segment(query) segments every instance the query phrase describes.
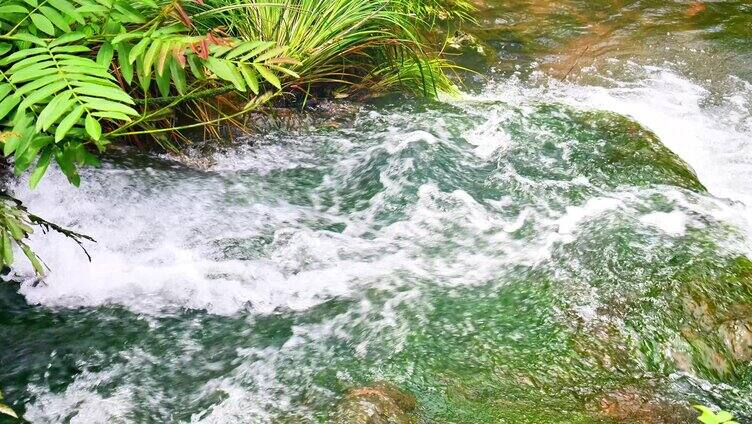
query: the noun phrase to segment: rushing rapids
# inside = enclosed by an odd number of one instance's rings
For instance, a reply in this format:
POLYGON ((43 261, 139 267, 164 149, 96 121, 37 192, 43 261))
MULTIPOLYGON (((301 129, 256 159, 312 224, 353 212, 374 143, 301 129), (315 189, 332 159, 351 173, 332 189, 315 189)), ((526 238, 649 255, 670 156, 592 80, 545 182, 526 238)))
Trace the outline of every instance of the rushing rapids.
POLYGON ((87 245, 92 261, 61 235, 38 235, 33 242, 52 271, 41 284, 19 269, 22 285, 0 287, 0 382, 9 402, 31 422, 134 422, 259 423, 352 422, 362 416, 358 408, 379 411, 381 422, 482 423, 692 422, 691 403, 714 405, 733 412, 742 423, 752 420, 752 164, 752 10, 742 2, 697 3, 654 1, 587 2, 513 1, 481 10, 486 31, 478 36, 488 63, 487 78, 460 98, 432 103, 393 98, 367 103, 327 124, 249 136, 203 153, 197 148, 184 159, 136 153, 113 154, 100 169, 88 169, 79 190, 55 172, 34 192, 20 180, 16 193, 41 215, 94 237, 99 242, 87 245))

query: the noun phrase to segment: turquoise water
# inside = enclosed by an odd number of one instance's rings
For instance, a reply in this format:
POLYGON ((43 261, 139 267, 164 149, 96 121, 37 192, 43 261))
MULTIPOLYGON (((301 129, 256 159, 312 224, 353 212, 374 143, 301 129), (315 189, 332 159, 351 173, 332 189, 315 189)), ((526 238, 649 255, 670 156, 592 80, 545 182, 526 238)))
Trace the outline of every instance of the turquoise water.
POLYGON ((67 240, 55 235, 34 239, 52 271, 43 284, 4 285, 0 289, 0 384, 9 403, 30 422, 133 422, 270 423, 331 422, 347 393, 385 381, 416 398, 415 420, 426 423, 542 423, 691 422, 688 404, 701 403, 733 411, 742 423, 752 421, 752 265, 750 253, 752 162, 747 145, 752 138, 749 5, 739 2, 706 3, 703 8, 684 2, 514 2, 479 11, 484 56, 469 52, 462 58, 481 67, 484 78, 469 82, 462 98, 430 102, 391 97, 348 107, 346 114, 301 128, 277 130, 204 149, 197 145, 184 159, 143 153, 113 154, 100 169, 87 170, 80 190, 68 186, 57 171, 34 193, 19 186, 17 194, 41 215, 95 237, 91 262, 67 240))

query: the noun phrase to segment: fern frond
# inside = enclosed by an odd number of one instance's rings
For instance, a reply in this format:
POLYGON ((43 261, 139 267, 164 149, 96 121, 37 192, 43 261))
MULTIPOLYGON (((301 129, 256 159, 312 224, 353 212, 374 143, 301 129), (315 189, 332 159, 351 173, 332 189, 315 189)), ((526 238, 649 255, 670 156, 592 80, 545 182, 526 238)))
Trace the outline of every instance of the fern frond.
POLYGON ((9 30, 6 36, 18 31, 24 31, 32 33, 43 33, 50 36, 67 33, 72 30, 71 25, 77 23, 82 25, 86 23, 80 7, 75 5, 68 0, 58 0, 26 1, 12 0, 0 6, 0 28, 9 30))
POLYGON ((219 78, 232 83, 240 91, 245 92, 249 88, 255 95, 260 93, 259 81, 266 81, 277 89, 281 90, 281 81, 276 72, 284 73, 298 77, 295 72, 280 65, 286 61, 296 63, 292 60, 281 56, 287 51, 287 46, 276 46, 273 42, 253 41, 236 42, 234 46, 212 46, 210 50, 211 56, 207 62, 207 67, 219 78))
MULTIPOLYGON (((77 132, 77 139, 91 140, 101 148, 101 118, 126 122, 139 114, 132 106, 134 102, 130 95, 115 83, 115 78, 109 73, 108 68, 85 56, 91 52, 86 46, 72 43, 81 38, 74 32, 50 42, 36 40, 36 47, 17 51, 0 60, 0 64, 6 71, 0 71, 0 118, 11 116, 12 129, 10 138, 4 144, 5 156, 14 155, 17 172, 23 172, 40 151, 51 156, 52 150, 42 150, 53 143, 60 153, 56 158, 58 162, 83 163, 84 159, 65 155, 66 149, 62 144, 70 136, 77 132)), ((64 170, 71 181, 77 181, 75 167, 67 166, 64 170)))
POLYGON ((179 33, 188 29, 181 25, 174 25, 166 28, 144 33, 125 33, 114 37, 110 42, 117 45, 118 59, 125 80, 130 84, 134 68, 142 88, 146 92, 154 79, 162 96, 168 96, 173 86, 179 94, 185 94, 187 87, 186 67, 190 67, 191 75, 199 81, 206 79, 208 70, 210 79, 219 79, 233 84, 237 91, 246 92, 249 88, 257 96, 260 92, 260 83, 266 82, 281 90, 281 83, 278 73, 299 77, 295 72, 281 65, 296 62, 281 56, 286 51, 286 47, 276 47, 276 43, 256 41, 242 42, 234 40, 223 40, 224 45, 209 44, 205 36, 193 36, 179 33), (130 46, 130 42, 137 39, 137 43, 130 46))

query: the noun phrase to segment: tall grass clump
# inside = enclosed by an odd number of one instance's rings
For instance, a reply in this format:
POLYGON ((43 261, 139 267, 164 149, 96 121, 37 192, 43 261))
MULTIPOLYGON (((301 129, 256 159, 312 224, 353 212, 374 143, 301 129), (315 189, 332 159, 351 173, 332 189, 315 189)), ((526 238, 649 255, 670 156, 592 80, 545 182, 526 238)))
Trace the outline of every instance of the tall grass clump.
POLYGON ((450 66, 433 47, 427 45, 423 34, 428 24, 426 10, 419 8, 425 1, 401 0, 205 0, 205 6, 195 5, 191 8, 204 30, 219 27, 236 37, 269 41, 290 47, 285 54, 298 62, 292 67, 301 77, 291 86, 308 94, 310 86, 321 89, 380 91, 401 90, 432 97, 441 92, 451 92, 455 89, 445 72, 450 66))

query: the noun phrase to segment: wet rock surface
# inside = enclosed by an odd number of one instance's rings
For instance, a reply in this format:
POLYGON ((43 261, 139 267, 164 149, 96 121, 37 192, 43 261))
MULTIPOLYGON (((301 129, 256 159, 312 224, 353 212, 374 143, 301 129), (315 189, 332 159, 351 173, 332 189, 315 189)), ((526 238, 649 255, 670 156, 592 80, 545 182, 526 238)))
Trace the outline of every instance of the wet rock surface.
POLYGON ((659 398, 648 390, 635 387, 627 387, 608 394, 599 399, 597 405, 601 415, 620 423, 641 424, 684 424, 693 422, 697 415, 689 406, 681 405, 659 398))
POLYGON ((752 318, 727 321, 720 326, 719 332, 727 347, 733 355, 736 360, 746 362, 752 361, 752 318))
POLYGON ((371 386, 352 389, 346 396, 338 408, 332 420, 332 424, 416 424, 420 422, 414 414, 417 406, 415 398, 411 395, 388 383, 378 383, 371 386))
MULTIPOLYGON (((614 113, 603 111, 582 112, 556 103, 540 104, 533 113, 512 108, 507 112, 511 117, 505 129, 512 142, 507 154, 509 164, 515 167, 515 171, 527 178, 546 178, 556 180, 572 180, 578 177, 586 177, 591 184, 606 188, 614 188, 625 185, 642 186, 669 185, 697 192, 706 192, 705 188, 691 167, 661 142, 657 135, 630 118, 614 113), (543 167, 530 167, 530 163, 543 158, 551 163, 543 167)), ((489 107, 504 108, 497 104, 489 107)))

